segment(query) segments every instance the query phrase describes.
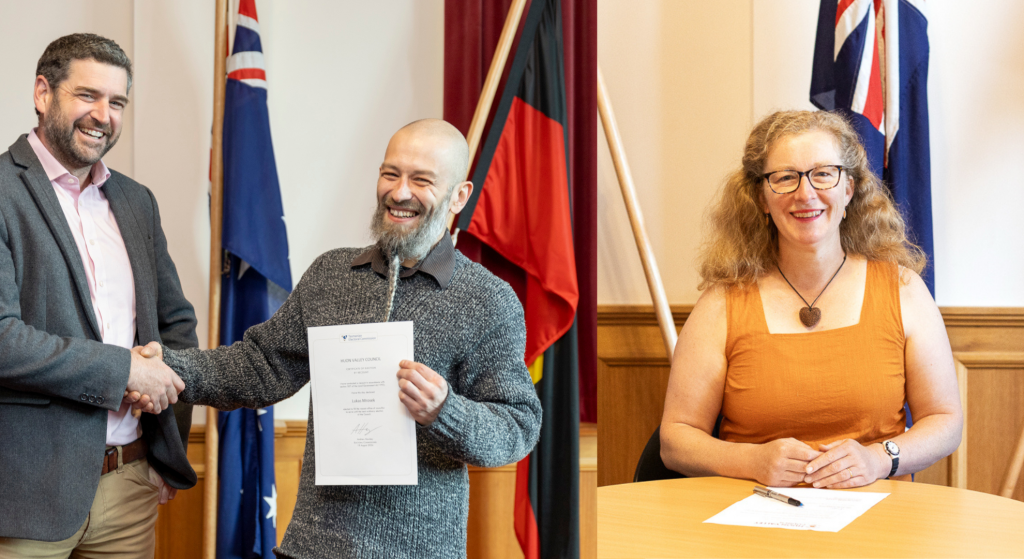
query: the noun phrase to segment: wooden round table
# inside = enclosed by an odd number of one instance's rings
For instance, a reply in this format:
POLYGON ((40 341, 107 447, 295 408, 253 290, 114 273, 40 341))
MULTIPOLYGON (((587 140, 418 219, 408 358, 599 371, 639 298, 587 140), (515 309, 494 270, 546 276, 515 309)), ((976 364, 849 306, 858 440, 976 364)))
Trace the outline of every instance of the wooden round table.
POLYGON ((1024 503, 990 494, 919 483, 880 480, 869 486, 851 490, 891 494, 837 533, 707 524, 703 522, 733 504, 751 495, 755 482, 717 477, 707 477, 646 482, 602 487, 597 490, 598 558, 773 557, 1024 557, 1024 503))

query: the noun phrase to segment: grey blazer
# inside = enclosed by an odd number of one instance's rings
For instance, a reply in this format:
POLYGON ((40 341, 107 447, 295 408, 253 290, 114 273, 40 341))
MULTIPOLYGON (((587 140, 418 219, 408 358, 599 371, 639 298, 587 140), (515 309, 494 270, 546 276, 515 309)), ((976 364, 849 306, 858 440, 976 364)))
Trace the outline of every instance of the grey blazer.
MULTIPOLYGON (((73 535, 86 519, 98 485, 106 439, 107 411, 118 410, 129 374, 130 350, 102 343, 80 254, 53 188, 24 134, 0 158, 0 536, 58 542, 73 535)), ((195 313, 183 294, 174 264, 168 253, 155 198, 149 189, 114 171, 102 188, 119 225, 134 276, 138 343, 158 341, 171 348, 197 347, 195 313)), ((148 460, 170 486, 182 489, 194 486, 197 478, 185 455, 192 407, 181 405, 157 415, 142 414, 142 431, 150 447, 148 460)))

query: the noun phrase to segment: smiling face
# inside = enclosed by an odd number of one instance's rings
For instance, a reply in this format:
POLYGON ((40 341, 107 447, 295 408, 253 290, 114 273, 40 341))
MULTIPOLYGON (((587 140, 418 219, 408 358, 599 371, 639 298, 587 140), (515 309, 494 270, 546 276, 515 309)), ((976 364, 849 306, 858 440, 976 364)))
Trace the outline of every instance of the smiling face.
POLYGON ((371 231, 388 254, 396 252, 403 261, 415 261, 425 257, 447 228, 448 213, 458 213, 466 203, 471 189, 471 183, 461 181, 465 173, 465 141, 457 130, 442 121, 430 121, 424 124, 407 126, 394 135, 390 141, 380 168, 377 184, 378 206, 372 220, 371 231))
MULTIPOLYGON (((797 190, 787 194, 776 194, 770 189, 767 180, 763 180, 761 195, 763 211, 769 213, 778 230, 780 251, 787 247, 818 248, 837 248, 841 246, 839 229, 845 207, 853 196, 853 184, 844 170, 838 185, 829 190, 815 190, 806 177, 802 178, 797 190)), ((824 165, 843 165, 842 160, 834 139, 830 133, 816 130, 779 138, 769 151, 765 163, 764 172, 769 173, 782 170, 806 171, 824 165)))
POLYGON ((116 143, 121 132, 123 113, 127 104, 128 75, 125 69, 88 59, 71 61, 66 79, 53 88, 42 75, 37 77, 35 88, 35 102, 37 110, 41 113, 39 132, 40 138, 57 160, 72 172, 86 170, 102 158, 116 143))

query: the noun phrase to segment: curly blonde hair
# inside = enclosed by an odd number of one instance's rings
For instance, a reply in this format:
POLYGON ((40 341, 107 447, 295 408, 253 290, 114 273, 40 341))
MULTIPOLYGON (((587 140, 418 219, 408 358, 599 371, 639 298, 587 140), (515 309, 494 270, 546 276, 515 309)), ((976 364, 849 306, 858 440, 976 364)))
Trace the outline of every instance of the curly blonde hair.
POLYGON ((841 115, 823 111, 781 111, 766 117, 753 128, 745 145, 741 167, 729 175, 717 200, 705 217, 706 239, 700 250, 698 270, 701 276, 700 290, 716 285, 749 285, 775 268, 778 260, 778 230, 773 222, 766 226, 762 207, 765 164, 769 152, 779 139, 811 131, 822 131, 831 134, 836 143, 845 173, 854 185, 853 197, 846 207, 847 217, 840 223, 841 248, 848 254, 860 255, 870 260, 890 262, 920 273, 926 265, 926 257, 922 250, 908 240, 904 221, 878 177, 869 168, 867 156, 855 130, 841 115))

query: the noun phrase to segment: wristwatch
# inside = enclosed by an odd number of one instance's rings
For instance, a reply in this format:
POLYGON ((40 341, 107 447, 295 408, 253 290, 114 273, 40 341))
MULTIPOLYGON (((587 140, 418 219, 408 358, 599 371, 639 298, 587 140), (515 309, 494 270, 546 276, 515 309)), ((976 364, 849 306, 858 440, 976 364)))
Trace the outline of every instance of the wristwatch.
POLYGON ((883 450, 889 455, 892 460, 892 467, 886 479, 890 478, 895 474, 898 469, 900 450, 897 444, 893 440, 889 440, 882 443, 883 450))

